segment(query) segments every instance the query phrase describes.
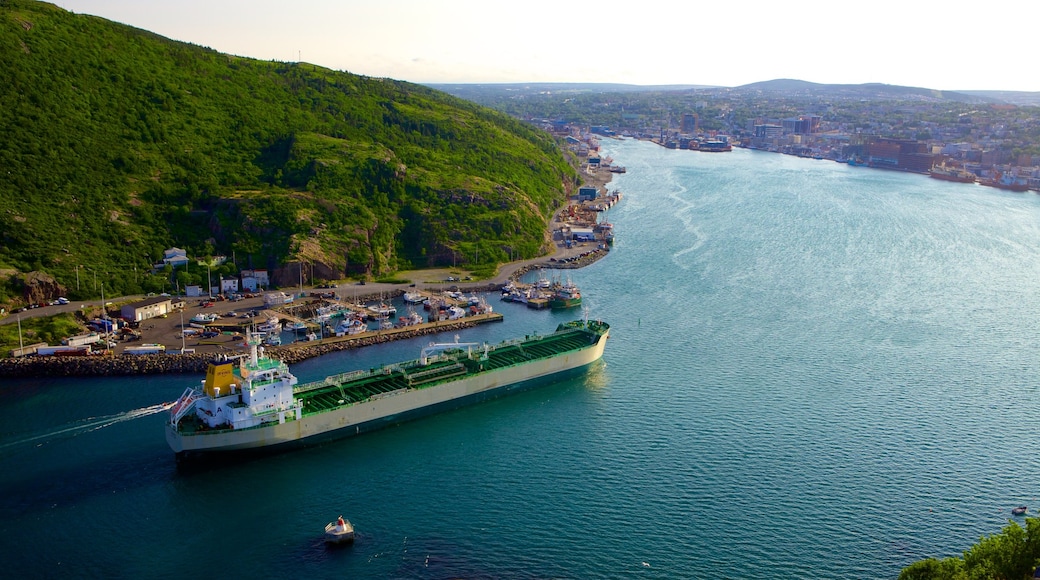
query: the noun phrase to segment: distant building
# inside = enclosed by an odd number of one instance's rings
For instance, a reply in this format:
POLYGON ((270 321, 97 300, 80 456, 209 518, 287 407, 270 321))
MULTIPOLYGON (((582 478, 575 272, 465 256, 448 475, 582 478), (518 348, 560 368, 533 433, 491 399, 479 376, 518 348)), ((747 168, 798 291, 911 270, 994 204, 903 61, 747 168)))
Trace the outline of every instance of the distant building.
POLYGON ((680 131, 682 134, 693 135, 699 130, 699 118, 697 114, 691 113, 683 113, 680 124, 680 131))
POLYGON ((263 288, 270 286, 267 270, 241 270, 241 288, 253 292, 263 288))
POLYGON ((783 134, 783 126, 772 124, 760 124, 754 126, 754 135, 756 138, 769 139, 775 139, 781 137, 783 134))
POLYGON ((239 280, 236 278, 226 278, 221 277, 220 282, 220 293, 223 294, 237 293, 239 289, 239 280))
POLYGON ((143 320, 160 316, 172 312, 171 298, 167 297, 156 297, 125 305, 121 309, 121 317, 125 319, 138 322, 143 320))
POLYGON ((571 227, 571 239, 576 242, 591 241, 595 241, 595 235, 592 228, 580 227, 571 227))
POLYGON ((876 138, 867 145, 868 160, 872 166, 882 168, 899 169, 920 172, 928 172, 934 163, 935 155, 930 153, 926 143, 914 140, 904 139, 876 138))
POLYGON ((189 285, 185 287, 185 295, 188 297, 198 297, 202 295, 202 290, 201 286, 197 285, 189 285))
POLYGON ((596 199, 598 196, 598 188, 594 186, 580 186, 578 193, 578 201, 590 201, 596 199))
POLYGON ((186 250, 174 247, 164 251, 163 264, 164 266, 168 264, 174 267, 183 266, 187 265, 189 261, 186 255, 186 250))
POLYGON ((821 117, 813 115, 805 115, 795 118, 782 119, 783 132, 786 134, 808 135, 818 133, 821 117))

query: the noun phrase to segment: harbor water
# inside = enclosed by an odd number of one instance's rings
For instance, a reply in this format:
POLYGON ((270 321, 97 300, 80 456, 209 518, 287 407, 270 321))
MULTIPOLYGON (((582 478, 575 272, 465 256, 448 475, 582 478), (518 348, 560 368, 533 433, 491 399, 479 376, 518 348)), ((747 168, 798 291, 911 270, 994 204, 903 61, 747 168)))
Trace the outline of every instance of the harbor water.
MULTIPOLYGON (((628 170, 612 182, 625 196, 605 217, 615 224, 616 244, 607 257, 584 269, 561 272, 580 286, 588 315, 612 325, 605 356, 584 374, 526 392, 367 434, 284 453, 179 469, 164 439, 162 405, 202 376, 4 379, 0 388, 0 549, 6 577, 592 578, 892 578, 918 558, 952 556, 1006 525, 1014 505, 1040 506, 1035 470, 1040 445, 1034 413, 1040 373, 1040 196, 747 150, 716 154, 671 150, 632 140, 605 140, 603 150, 628 170), (331 550, 321 542, 324 525, 343 514, 358 533, 355 545, 331 550)), ((459 332, 461 341, 495 341, 550 330, 582 312, 536 311, 488 297, 505 321, 459 332)), ((427 338, 332 354, 293 366, 301 381, 417 356, 427 338)))

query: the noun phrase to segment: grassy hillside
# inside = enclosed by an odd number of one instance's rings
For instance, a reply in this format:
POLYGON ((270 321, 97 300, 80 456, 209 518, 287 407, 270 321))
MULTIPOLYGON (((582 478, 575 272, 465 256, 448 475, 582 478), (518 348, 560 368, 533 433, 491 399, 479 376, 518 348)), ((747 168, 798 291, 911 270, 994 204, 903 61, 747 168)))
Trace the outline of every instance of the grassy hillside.
MULTIPOLYGON (((264 62, 230 56, 94 17, 69 13, 50 4, 23 0, 0 0, 0 135, 0 270, 45 270, 74 291, 77 267, 84 279, 97 272, 111 295, 160 289, 165 278, 146 273, 169 246, 186 248, 190 256, 225 255, 236 258, 238 266, 276 269, 299 259, 323 277, 386 273, 405 268, 504 261, 509 256, 534 257, 544 249, 544 226, 577 176, 551 138, 505 116, 418 85, 337 72, 302 63, 264 62)), ((81 283, 80 295, 97 294, 81 283)))

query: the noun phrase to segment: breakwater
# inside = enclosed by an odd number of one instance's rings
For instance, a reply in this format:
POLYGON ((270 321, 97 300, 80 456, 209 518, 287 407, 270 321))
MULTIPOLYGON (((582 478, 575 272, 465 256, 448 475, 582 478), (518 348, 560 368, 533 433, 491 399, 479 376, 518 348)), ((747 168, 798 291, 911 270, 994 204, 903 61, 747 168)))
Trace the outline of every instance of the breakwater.
MULTIPOLYGON (((598 248, 565 260, 549 261, 525 265, 517 269, 514 273, 509 276, 509 280, 518 281, 524 275, 530 272, 542 269, 578 269, 589 265, 604 257, 609 253, 609 249, 598 248)), ((500 289, 502 285, 496 285, 493 289, 500 289)))
MULTIPOLYGON (((222 354, 191 353, 175 355, 157 354, 73 357, 65 356, 33 356, 0 359, 0 376, 14 377, 43 376, 109 376, 184 373, 204 373, 210 361, 222 354)), ((453 321, 419 325, 391 331, 365 333, 354 337, 346 337, 308 343, 299 343, 282 347, 266 347, 272 356, 290 364, 338 351, 360 348, 367 346, 472 327, 482 322, 501 320, 501 314, 494 318, 486 318, 478 320, 474 317, 453 321)))

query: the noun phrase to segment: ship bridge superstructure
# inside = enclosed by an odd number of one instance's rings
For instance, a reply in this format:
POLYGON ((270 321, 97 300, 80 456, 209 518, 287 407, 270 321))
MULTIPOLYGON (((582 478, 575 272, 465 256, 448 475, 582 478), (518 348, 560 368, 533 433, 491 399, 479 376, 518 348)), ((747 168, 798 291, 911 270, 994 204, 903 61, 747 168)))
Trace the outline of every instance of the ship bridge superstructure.
POLYGON ((171 423, 175 426, 193 408, 198 422, 205 428, 214 429, 224 428, 243 429, 271 422, 283 423, 287 420, 299 419, 302 411, 302 404, 295 398, 294 389, 298 381, 284 362, 264 356, 259 336, 247 334, 247 344, 250 348, 249 355, 239 358, 237 368, 234 359, 226 358, 210 363, 206 378, 199 387, 188 389, 174 405, 171 414, 171 423))

